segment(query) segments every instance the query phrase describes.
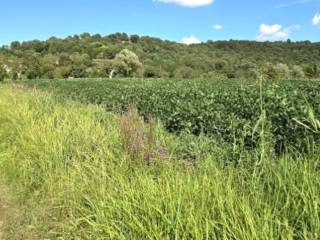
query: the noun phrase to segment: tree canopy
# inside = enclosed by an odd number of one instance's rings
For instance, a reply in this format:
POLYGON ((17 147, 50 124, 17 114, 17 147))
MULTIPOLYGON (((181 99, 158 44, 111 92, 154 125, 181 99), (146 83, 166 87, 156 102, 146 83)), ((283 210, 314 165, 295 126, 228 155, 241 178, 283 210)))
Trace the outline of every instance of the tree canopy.
POLYGON ((128 36, 124 33, 117 33, 105 36, 84 33, 61 39, 53 37, 45 41, 34 40, 25 42, 14 41, 8 46, 0 47, 0 62, 1 68, 5 67, 6 72, 2 69, 2 78, 7 77, 14 79, 55 78, 108 77, 113 70, 116 76, 125 77, 166 77, 189 78, 199 77, 208 78, 258 78, 263 75, 266 79, 283 79, 320 78, 320 43, 312 43, 308 41, 294 42, 290 41, 282 42, 266 42, 244 41, 211 41, 190 46, 178 43, 145 36, 141 37, 137 35, 128 36))

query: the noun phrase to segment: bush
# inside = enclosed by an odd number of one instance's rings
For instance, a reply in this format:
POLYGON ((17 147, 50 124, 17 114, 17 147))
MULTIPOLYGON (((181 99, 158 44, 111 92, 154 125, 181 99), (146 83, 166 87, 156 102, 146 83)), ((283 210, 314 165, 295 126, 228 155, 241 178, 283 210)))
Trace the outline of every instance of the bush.
POLYGON ((149 66, 148 66, 144 68, 144 77, 149 78, 159 78, 164 77, 168 75, 167 73, 162 71, 159 67, 149 66))
POLYGON ((290 77, 290 71, 289 67, 285 64, 280 63, 275 66, 275 70, 277 73, 278 79, 281 80, 288 80, 290 77))
POLYGON ((8 76, 7 72, 4 66, 0 65, 0 82, 4 81, 8 76))
POLYGON ((178 78, 193 78, 195 77, 195 73, 193 69, 190 67, 181 67, 177 69, 176 70, 174 74, 175 77, 178 78))

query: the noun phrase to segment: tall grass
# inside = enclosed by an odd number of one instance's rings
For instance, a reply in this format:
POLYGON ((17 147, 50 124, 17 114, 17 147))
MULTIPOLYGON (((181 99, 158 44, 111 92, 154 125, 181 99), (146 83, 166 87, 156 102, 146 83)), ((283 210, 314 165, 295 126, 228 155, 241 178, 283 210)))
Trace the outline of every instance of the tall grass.
MULTIPOLYGON (((175 157, 182 145, 190 142, 180 142, 183 138, 175 138, 162 131, 161 127, 157 126, 151 142, 166 149, 165 157, 155 157, 147 165, 144 159, 134 162, 127 156, 135 139, 128 143, 123 138, 123 133, 130 134, 122 124, 133 125, 131 114, 121 117, 107 113, 97 106, 86 106, 71 102, 59 102, 51 97, 34 91, 15 90, 3 85, 0 89, 0 160, 1 174, 23 203, 31 206, 26 214, 42 238, 59 239, 251 239, 320 239, 320 160, 318 156, 306 156, 293 159, 288 154, 277 160, 267 155, 258 167, 254 164, 260 157, 249 156, 244 163, 236 166, 220 163, 225 161, 228 149, 218 148, 214 149, 197 161, 180 160, 175 157)), ((145 158, 145 154, 134 154, 135 158, 145 158)), ((148 126, 143 126, 144 132, 148 133, 148 126)))

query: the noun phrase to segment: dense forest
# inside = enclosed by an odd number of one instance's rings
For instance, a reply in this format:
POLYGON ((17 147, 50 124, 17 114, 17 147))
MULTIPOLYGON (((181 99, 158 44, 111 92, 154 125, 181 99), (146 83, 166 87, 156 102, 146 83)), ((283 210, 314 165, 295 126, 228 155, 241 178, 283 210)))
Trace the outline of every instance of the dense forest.
POLYGON ((70 36, 64 39, 60 39, 53 37, 45 41, 36 40, 25 42, 13 42, 8 46, 1 46, 0 51, 0 80, 8 78, 15 80, 21 79, 54 78, 115 77, 134 77, 157 78, 162 77, 171 78, 204 78, 227 79, 237 78, 256 79, 262 76, 266 79, 311 79, 320 77, 320 43, 313 43, 309 41, 297 42, 288 41, 284 42, 266 42, 244 41, 209 41, 199 44, 187 45, 146 36, 142 37, 135 35, 128 36, 124 33, 116 33, 104 37, 98 34, 94 35, 85 34, 70 36))

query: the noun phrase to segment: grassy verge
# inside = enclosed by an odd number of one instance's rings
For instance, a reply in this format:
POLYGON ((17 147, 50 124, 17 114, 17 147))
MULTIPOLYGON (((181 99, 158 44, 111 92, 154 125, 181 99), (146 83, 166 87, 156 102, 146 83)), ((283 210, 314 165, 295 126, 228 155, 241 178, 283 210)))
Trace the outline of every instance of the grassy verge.
POLYGON ((181 139, 173 138, 156 125, 154 131, 154 137, 140 138, 140 134, 150 136, 151 126, 141 126, 137 119, 129 114, 121 117, 107 113, 100 107, 83 105, 72 102, 60 102, 49 96, 35 91, 15 90, 6 86, 0 86, 0 162, 1 174, 21 204, 28 206, 23 223, 34 227, 40 238, 61 239, 310 239, 318 239, 320 235, 320 160, 318 156, 291 157, 287 155, 278 160, 268 155, 257 165, 255 155, 245 157, 245 164, 233 165, 223 164, 228 150, 217 146, 207 154, 202 154, 200 160, 192 163, 176 159, 183 144, 181 139), (134 139, 128 142, 123 139, 134 139))

